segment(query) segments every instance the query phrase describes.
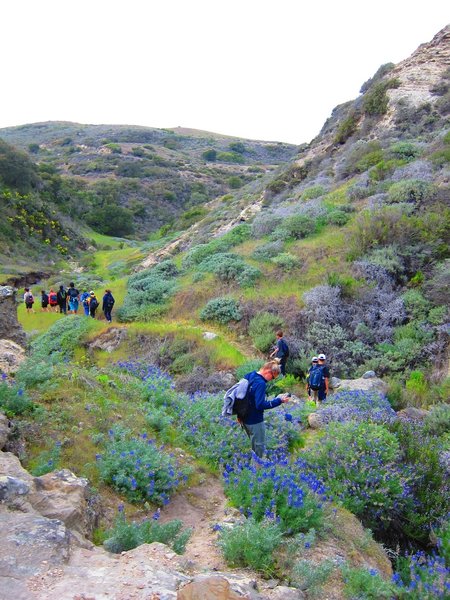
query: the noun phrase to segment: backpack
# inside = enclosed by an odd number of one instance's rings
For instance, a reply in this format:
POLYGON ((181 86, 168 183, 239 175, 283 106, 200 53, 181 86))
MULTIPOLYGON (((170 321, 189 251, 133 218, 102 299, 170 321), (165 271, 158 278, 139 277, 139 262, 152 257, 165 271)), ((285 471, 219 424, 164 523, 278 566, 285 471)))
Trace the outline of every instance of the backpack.
POLYGON ((41 299, 42 297, 42 303, 44 303, 44 304, 49 302, 49 298, 47 294, 42 294, 41 299))
POLYGON ((25 302, 29 304, 33 304, 34 302, 34 298, 31 292, 28 292, 25 298, 25 302))
POLYGON ((54 292, 53 292, 49 294, 49 301, 50 305, 56 305, 57 303, 57 294, 54 292))
POLYGON ((89 304, 91 310, 95 310, 98 306, 98 300, 94 297, 92 297, 89 304))
POLYGON ((66 300, 66 295, 67 297, 66 290, 62 290, 58 293, 60 293, 60 297, 62 300, 66 300))
POLYGON ((247 379, 243 378, 226 391, 224 397, 224 403, 222 411, 222 416, 237 415, 238 419, 243 420, 247 415, 250 407, 248 394, 251 388, 247 379))
POLYGON ((283 340, 281 340, 282 342, 282 348, 284 353, 284 357, 286 360, 289 356, 289 348, 287 342, 283 340))
POLYGON ((113 308, 115 301, 112 295, 108 295, 105 300, 105 307, 107 310, 111 310, 113 308))
POLYGON ((317 391, 321 388, 323 380, 323 366, 316 366, 312 368, 309 377, 309 387, 313 390, 317 391))

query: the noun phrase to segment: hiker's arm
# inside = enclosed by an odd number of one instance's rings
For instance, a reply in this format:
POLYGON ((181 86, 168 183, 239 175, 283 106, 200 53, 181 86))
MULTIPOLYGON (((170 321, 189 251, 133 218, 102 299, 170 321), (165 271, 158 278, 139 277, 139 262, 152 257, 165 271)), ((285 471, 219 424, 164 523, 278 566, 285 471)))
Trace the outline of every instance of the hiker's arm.
POLYGON ((260 385, 255 385, 253 389, 254 389, 255 401, 255 405, 258 410, 265 410, 277 407, 282 403, 282 400, 278 397, 271 400, 266 400, 265 391, 265 386, 262 381, 260 385))

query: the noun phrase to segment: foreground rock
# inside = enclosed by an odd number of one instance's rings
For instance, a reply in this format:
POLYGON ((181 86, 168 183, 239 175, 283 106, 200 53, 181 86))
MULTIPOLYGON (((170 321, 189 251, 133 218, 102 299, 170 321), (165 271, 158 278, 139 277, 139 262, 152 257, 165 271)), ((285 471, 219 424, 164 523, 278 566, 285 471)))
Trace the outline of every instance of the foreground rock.
MULTIPOLYGON (((281 585, 275 580, 269 581, 261 580, 250 570, 227 571, 222 563, 214 572, 212 565, 199 559, 201 546, 197 538, 193 560, 188 555, 178 556, 167 546, 158 543, 146 544, 119 555, 111 554, 91 544, 85 536, 92 532, 94 520, 89 504, 88 482, 67 470, 57 471, 35 478, 23 468, 15 455, 0 451, 0 600, 239 600, 303 600, 306 594, 298 589, 281 585)), ((302 550, 301 558, 314 565, 330 559, 336 566, 335 574, 324 590, 323 599, 341 600, 343 583, 338 566, 343 562, 375 569, 387 578, 391 575, 390 563, 380 546, 367 537, 359 521, 345 509, 336 509, 327 539, 319 540, 311 548, 302 550)), ((195 526, 194 539, 202 531, 209 554, 213 553, 214 540, 207 536, 211 523, 199 515, 200 524, 195 526)), ((226 510, 217 499, 208 509, 216 523, 215 504, 225 514, 226 510)), ((292 556, 282 558, 288 570, 297 559, 292 556)), ((236 523, 238 510, 228 523, 236 523)), ((211 485, 205 491, 211 495, 211 485)), ((189 510, 185 518, 189 522, 189 510)))

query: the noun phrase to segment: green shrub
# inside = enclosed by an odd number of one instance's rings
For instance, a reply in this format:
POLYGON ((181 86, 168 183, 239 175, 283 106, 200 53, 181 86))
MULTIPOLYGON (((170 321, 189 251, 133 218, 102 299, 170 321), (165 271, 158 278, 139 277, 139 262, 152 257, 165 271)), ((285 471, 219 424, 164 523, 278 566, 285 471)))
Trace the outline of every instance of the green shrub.
POLYGON ((372 528, 387 527, 401 506, 407 503, 404 494, 407 483, 400 470, 395 465, 400 455, 400 446, 396 436, 381 425, 370 423, 331 423, 327 428, 326 433, 308 453, 307 460, 314 468, 317 475, 323 478, 334 494, 339 497, 346 508, 362 519, 365 526, 372 528))
POLYGON ((377 149, 364 155, 356 164, 356 168, 357 172, 362 173, 366 171, 370 168, 374 166, 378 163, 383 159, 383 149, 377 149))
POLYGON ((335 144, 344 144, 351 135, 357 130, 360 117, 360 115, 357 111, 351 110, 347 117, 340 123, 337 129, 333 140, 335 144))
POLYGON ((17 415, 21 415, 32 410, 34 406, 32 402, 28 397, 24 389, 16 385, 11 385, 6 381, 0 381, 0 409, 5 413, 7 417, 13 417, 17 415))
POLYGON ((401 203, 405 202, 417 204, 422 203, 427 203, 433 200, 436 196, 436 189, 433 183, 420 180, 404 180, 393 184, 389 189, 388 194, 388 201, 391 203, 401 203))
POLYGON ((276 256, 282 251, 284 245, 282 240, 275 240, 277 241, 269 242, 257 247, 253 252, 252 257, 257 260, 263 261, 267 261, 276 256))
MULTIPOLYGON (((258 371, 265 362, 263 359, 255 359, 247 361, 236 369, 236 378, 239 380, 244 377, 248 373, 254 371, 258 371)), ((273 336, 272 339, 273 341, 273 336)))
POLYGON ((322 586, 326 583, 334 569, 335 568, 332 560, 328 559, 316 565, 306 560, 298 561, 294 566, 292 572, 292 579, 295 586, 307 592, 309 598, 314 598, 323 597, 322 592, 322 586))
POLYGON ((150 544, 154 542, 158 542, 167 545, 171 548, 178 554, 183 554, 187 543, 192 533, 192 529, 186 529, 182 532, 183 523, 179 520, 173 520, 163 524, 157 522, 156 519, 160 514, 155 513, 155 518, 146 520, 141 523, 128 522, 122 512, 117 518, 113 527, 104 534, 105 539, 104 543, 104 547, 110 552, 118 554, 132 549, 142 544, 150 544))
POLYGON ((272 313, 263 312, 258 314, 250 320, 249 327, 249 335, 253 343, 257 349, 266 354, 274 343, 276 331, 283 326, 283 320, 278 316, 272 313))
POLYGON ((222 324, 226 324, 232 321, 239 321, 242 317, 238 302, 232 298, 220 297, 209 301, 200 314, 200 318, 203 320, 207 320, 216 321, 222 324))
POLYGON ((372 85, 363 98, 363 104, 362 104, 364 113, 369 116, 381 116, 387 112, 388 104, 389 100, 386 92, 389 89, 398 88, 401 83, 399 79, 390 79, 385 81, 380 81, 372 85))
POLYGON ((35 361, 39 356, 44 360, 52 354, 51 358, 54 363, 57 360, 61 361, 66 358, 71 358, 74 352, 81 344, 82 339, 90 331, 94 324, 93 319, 87 319, 83 316, 72 315, 68 318, 58 320, 43 334, 37 337, 31 344, 32 351, 35 361))
POLYGON ((420 320, 425 319, 431 306, 430 303, 419 290, 415 289, 410 289, 402 295, 402 299, 409 316, 414 319, 420 320))
POLYGON ((315 185, 317 186, 312 186, 304 190, 301 195, 301 200, 308 200, 317 198, 324 195, 326 191, 324 187, 320 185, 315 185))
POLYGON ((380 600, 384 598, 390 600, 394 595, 395 586, 390 582, 385 581, 375 569, 353 568, 347 565, 342 568, 342 572, 345 584, 344 589, 345 597, 350 599, 367 600, 380 600))
POLYGON ((432 435, 440 436, 450 431, 450 404, 437 404, 431 408, 430 414, 425 418, 424 425, 425 432, 432 435))
POLYGON ((299 258, 295 255, 285 252, 287 253, 282 253, 275 257, 271 259, 271 262, 284 272, 288 273, 300 266, 301 263, 299 258))
POLYGON ((228 565, 232 567, 249 567, 262 573, 268 576, 273 576, 275 572, 275 558, 274 553, 281 544, 282 534, 280 527, 275 522, 265 521, 257 522, 252 519, 248 519, 245 524, 236 526, 231 529, 224 529, 220 532, 219 541, 219 546, 228 565))
POLYGON ((61 452, 61 445, 58 441, 51 449, 42 452, 30 463, 29 469, 32 475, 36 477, 39 477, 60 468, 61 452))
POLYGON ((257 279, 261 276, 261 272, 257 269, 246 264, 244 260, 238 255, 230 253, 216 253, 204 259, 198 266, 199 272, 209 272, 214 274, 222 281, 228 282, 235 281, 244 287, 254 284, 257 279))
POLYGON ((245 160, 241 153, 233 152, 219 152, 217 155, 216 160, 220 162, 231 163, 244 164, 245 160))
POLYGON ((389 147, 389 153, 392 157, 409 161, 413 160, 420 155, 421 151, 417 146, 410 142, 398 142, 389 147))
MULTIPOLYGON (((137 319, 145 320, 146 316, 150 319, 155 316, 154 306, 159 306, 165 303, 175 292, 177 288, 177 283, 175 278, 178 273, 176 266, 172 261, 164 261, 155 266, 133 275, 129 278, 127 292, 123 305, 118 312, 118 318, 122 321, 129 321, 137 319)), ((158 309, 156 309, 156 316, 158 313, 158 309)))
POLYGON ((334 209, 327 214, 326 219, 327 223, 332 225, 343 226, 347 224, 350 219, 350 215, 346 212, 338 209, 334 209))
POLYGON ((138 438, 129 438, 125 431, 117 429, 111 432, 103 453, 97 456, 97 466, 102 480, 124 495, 132 502, 150 501, 159 504, 166 504, 169 498, 169 494, 179 485, 184 475, 180 472, 176 472, 177 466, 173 458, 158 448, 153 440, 148 440, 146 434, 138 438))
POLYGON ((319 228, 318 220, 307 215, 294 215, 283 220, 281 224, 277 226, 271 237, 276 240, 303 239, 317 232, 319 228))
POLYGON ((251 237, 251 227, 245 223, 237 226, 223 236, 214 239, 210 242, 206 244, 200 244, 195 246, 189 250, 183 260, 183 264, 186 268, 200 263, 208 257, 216 253, 224 253, 232 247, 242 243, 251 237))
POLYGON ((54 368, 50 360, 48 360, 46 356, 42 361, 38 356, 33 356, 26 359, 20 366, 16 374, 15 379, 18 383, 28 388, 31 388, 46 382, 50 382, 54 371, 54 368))

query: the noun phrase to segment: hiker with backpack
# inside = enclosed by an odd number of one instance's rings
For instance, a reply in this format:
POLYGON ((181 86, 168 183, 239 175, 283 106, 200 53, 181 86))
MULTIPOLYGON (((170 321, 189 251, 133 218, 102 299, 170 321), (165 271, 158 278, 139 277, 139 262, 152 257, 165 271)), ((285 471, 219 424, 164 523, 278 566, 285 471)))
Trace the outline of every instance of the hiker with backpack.
POLYGON ((312 391, 311 389, 309 380, 311 375, 311 371, 318 365, 318 358, 317 356, 313 356, 311 360, 311 365, 308 370, 308 373, 306 377, 306 389, 309 401, 312 401, 312 391))
POLYGON ((90 314, 89 306, 90 300, 90 295, 86 290, 81 294, 80 299, 80 301, 83 307, 85 316, 89 316, 90 314))
MULTIPOLYGON (((240 401, 235 400, 236 404, 234 408, 233 413, 237 414, 238 420, 247 434, 251 442, 252 449, 259 458, 262 458, 265 452, 265 436, 264 411, 270 409, 277 407, 289 401, 290 394, 283 394, 271 400, 266 400, 266 394, 267 382, 276 378, 280 373, 280 363, 271 361, 264 364, 259 371, 252 371, 243 377, 249 384, 244 386, 246 390, 245 397, 240 401)), ((243 379, 236 386, 243 385, 243 379)), ((225 396, 225 403, 227 400, 227 392, 225 396)))
POLYGON ((95 313, 99 305, 99 303, 95 295, 94 291, 90 291, 89 308, 89 313, 91 317, 95 319, 95 313))
POLYGON ((76 314, 78 310, 79 304, 79 293, 78 289, 76 289, 73 282, 69 283, 69 288, 67 293, 68 297, 69 305, 69 313, 74 314, 76 314))
POLYGON ((52 289, 51 288, 48 295, 49 301, 50 311, 54 312, 55 310, 56 312, 56 307, 58 306, 57 293, 52 289))
POLYGON ((115 301, 115 300, 112 294, 111 290, 107 289, 105 291, 105 295, 103 296, 102 309, 104 313, 105 317, 108 322, 112 322, 112 318, 111 314, 115 301))
POLYGON ((61 286, 60 284, 57 294, 57 303, 59 307, 60 311, 60 313, 67 314, 67 292, 62 284, 61 286))
POLYGON ((50 310, 48 309, 49 303, 49 297, 45 290, 41 290, 41 311, 43 312, 47 312, 50 310))
POLYGON ((284 376, 286 375, 286 370, 285 370, 288 357, 289 357, 289 348, 287 343, 283 337, 283 332, 280 330, 276 332, 277 341, 276 339, 276 346, 274 350, 270 355, 270 359, 275 357, 279 361, 281 370, 281 375, 284 376))
POLYGON ((324 402, 328 393, 329 387, 329 379, 330 375, 329 370, 326 364, 326 356, 323 354, 319 354, 317 365, 312 368, 309 375, 308 382, 310 388, 312 392, 312 395, 317 407, 319 407, 321 402, 324 402))
POLYGON ((34 298, 30 288, 24 288, 24 294, 23 298, 25 303, 26 308, 26 312, 29 314, 31 313, 35 313, 35 311, 33 307, 34 302, 34 298))

